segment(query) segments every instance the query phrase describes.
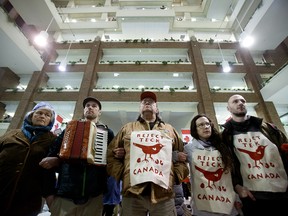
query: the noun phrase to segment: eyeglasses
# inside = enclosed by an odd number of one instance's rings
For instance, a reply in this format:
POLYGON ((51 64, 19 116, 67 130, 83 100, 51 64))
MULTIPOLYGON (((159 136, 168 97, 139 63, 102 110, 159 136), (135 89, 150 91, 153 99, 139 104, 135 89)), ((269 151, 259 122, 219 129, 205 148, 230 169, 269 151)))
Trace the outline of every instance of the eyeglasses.
POLYGON ((202 129, 208 127, 208 128, 211 127, 211 123, 210 122, 206 122, 204 123, 198 124, 197 127, 202 129))

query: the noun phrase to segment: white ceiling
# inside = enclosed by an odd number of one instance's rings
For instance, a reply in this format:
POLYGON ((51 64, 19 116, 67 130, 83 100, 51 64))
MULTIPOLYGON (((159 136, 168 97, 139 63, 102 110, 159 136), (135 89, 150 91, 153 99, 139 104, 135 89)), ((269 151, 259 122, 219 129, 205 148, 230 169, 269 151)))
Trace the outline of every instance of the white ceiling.
MULTIPOLYGON (((233 31, 239 29, 238 21, 245 31, 255 37, 255 43, 250 49, 251 53, 256 55, 265 51, 275 49, 288 35, 287 21, 288 17, 288 0, 263 0, 261 6, 256 10, 260 0, 251 1, 247 0, 189 0, 185 1, 179 0, 144 1, 90 1, 86 0, 74 1, 75 4, 82 3, 76 8, 56 8, 51 0, 31 0, 27 1, 19 0, 9 0, 27 24, 35 25, 38 30, 46 30, 53 15, 54 19, 48 31, 53 38, 58 41, 71 40, 86 40, 93 39, 97 36, 114 40, 148 38, 157 40, 172 37, 178 39, 184 35, 185 41, 192 36, 205 40, 210 38, 230 40, 234 40, 240 36, 233 31), (117 21, 107 22, 107 13, 95 14, 96 19, 104 19, 93 23, 82 19, 87 19, 87 14, 81 13, 82 21, 77 23, 64 23, 62 20, 66 11, 76 11, 80 9, 84 11, 90 10, 98 12, 102 10, 110 11, 108 14, 115 14, 117 21), (92 3, 106 3, 105 7, 91 8, 92 3), (158 10, 160 5, 165 5, 167 10, 158 10), (222 19, 212 23, 210 18, 222 19), (223 20, 226 15, 230 17, 229 21, 223 20), (197 22, 192 22, 190 18, 197 18, 197 22), (229 8, 232 4, 233 11, 229 8)), ((41 70, 43 62, 38 51, 31 46, 23 34, 12 23, 8 21, 6 13, 0 9, 0 67, 8 67, 21 77, 21 84, 27 84, 32 73, 41 70)), ((137 119, 139 102, 119 103, 103 102, 103 109, 102 120, 116 131, 125 123, 137 119)), ((188 127, 191 119, 196 111, 197 104, 191 103, 159 103, 161 114, 164 120, 172 123, 179 132, 181 128, 188 127)), ((286 66, 278 75, 278 80, 270 82, 262 91, 265 100, 274 102, 280 115, 288 113, 288 97, 284 94, 288 91, 287 78, 288 71, 286 66)), ((139 78, 147 85, 163 86, 163 76, 167 84, 171 78, 164 73, 153 73, 140 74, 123 73, 118 82, 128 85, 138 85, 139 78), (150 81, 153 75, 153 82, 150 81)), ((55 77, 53 73, 49 74, 50 78, 49 83, 56 86, 60 83, 66 83, 72 86, 80 86, 80 79, 84 73, 79 72, 63 77, 59 76, 55 77)), ((59 114, 68 119, 74 111, 75 102, 51 102, 59 114)), ((229 116, 226 110, 226 104, 215 104, 218 121, 223 122, 229 116)), ((190 74, 182 73, 179 79, 179 87, 192 85, 190 74)), ((113 81, 107 78, 113 73, 99 73, 100 85, 103 79, 103 85, 114 85, 113 81)), ((8 102, 6 108, 8 113, 12 113, 16 110, 17 102, 8 102)), ((85 58, 87 54, 85 50, 79 51, 74 56, 85 58)), ((180 49, 176 56, 182 55, 185 59, 186 52, 180 49)), ((166 51, 154 53, 154 57, 163 55, 166 51)), ((110 58, 117 54, 106 51, 110 58)), ((139 56, 148 54, 150 50, 145 50, 139 56)), ((227 83, 227 80, 220 77, 219 81, 227 83)), ((241 80, 243 74, 237 74, 241 80)), ((65 51, 57 50, 60 54, 65 51)), ((75 13, 74 17, 81 16, 75 13)), ((209 76, 218 76, 211 73, 209 76)), ((252 106, 249 111, 253 112, 252 106)), ((120 55, 122 50, 118 50, 120 55)), ((217 81, 217 77, 212 78, 217 81)), ((67 2, 63 0, 58 2, 67 2)))

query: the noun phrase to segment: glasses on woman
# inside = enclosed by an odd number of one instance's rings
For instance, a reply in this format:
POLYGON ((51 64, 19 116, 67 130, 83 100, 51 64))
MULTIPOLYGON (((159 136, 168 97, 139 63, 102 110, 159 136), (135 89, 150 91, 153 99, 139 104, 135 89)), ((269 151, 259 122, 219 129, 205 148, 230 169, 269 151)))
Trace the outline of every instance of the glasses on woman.
POLYGON ((206 123, 201 123, 197 125, 196 124, 197 128, 201 128, 202 129, 208 127, 208 129, 211 125, 211 123, 209 122, 204 122, 206 123))

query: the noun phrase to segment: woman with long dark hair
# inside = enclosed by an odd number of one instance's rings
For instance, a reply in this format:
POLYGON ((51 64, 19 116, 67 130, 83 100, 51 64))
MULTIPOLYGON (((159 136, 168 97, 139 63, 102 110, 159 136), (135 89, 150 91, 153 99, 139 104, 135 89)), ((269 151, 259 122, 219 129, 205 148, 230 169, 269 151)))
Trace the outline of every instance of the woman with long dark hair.
POLYGON ((238 204, 237 208, 241 206, 241 203, 236 202, 237 196, 233 188, 231 176, 231 171, 233 168, 233 164, 231 154, 228 148, 222 142, 220 134, 215 127, 209 117, 204 114, 199 114, 192 119, 190 126, 190 132, 193 139, 191 142, 184 146, 184 152, 186 153, 190 168, 190 177, 192 194, 191 199, 192 213, 197 216, 228 215, 232 216, 240 214, 233 205, 238 204))

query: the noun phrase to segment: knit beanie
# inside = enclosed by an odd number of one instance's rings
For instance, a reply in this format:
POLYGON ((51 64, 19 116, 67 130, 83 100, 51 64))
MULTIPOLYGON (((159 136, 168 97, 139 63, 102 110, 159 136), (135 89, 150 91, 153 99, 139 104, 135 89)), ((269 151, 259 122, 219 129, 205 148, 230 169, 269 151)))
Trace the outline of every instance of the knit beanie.
POLYGON ((54 124, 55 118, 55 113, 54 109, 49 103, 45 102, 40 102, 36 104, 32 110, 33 111, 31 111, 27 113, 25 118, 27 118, 27 119, 31 124, 32 122, 32 115, 36 110, 43 109, 48 110, 50 111, 52 115, 50 123, 48 126, 50 126, 52 128, 54 124))

